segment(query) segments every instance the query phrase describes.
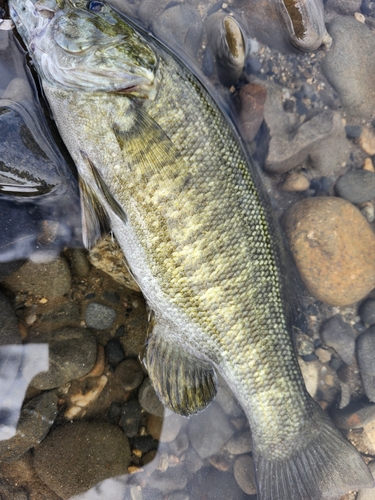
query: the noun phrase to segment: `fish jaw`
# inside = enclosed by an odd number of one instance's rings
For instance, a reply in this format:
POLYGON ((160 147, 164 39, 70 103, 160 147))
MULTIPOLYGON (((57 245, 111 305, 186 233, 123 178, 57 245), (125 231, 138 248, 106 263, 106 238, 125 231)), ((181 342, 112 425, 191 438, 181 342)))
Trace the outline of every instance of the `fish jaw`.
POLYGON ((10 0, 9 4, 11 16, 28 49, 39 74, 43 80, 56 87, 67 90, 97 91, 130 93, 139 97, 153 97, 158 86, 158 56, 147 45, 141 36, 114 11, 103 2, 87 2, 64 0, 10 0), (90 9, 90 4, 99 4, 103 6, 100 11, 90 9))

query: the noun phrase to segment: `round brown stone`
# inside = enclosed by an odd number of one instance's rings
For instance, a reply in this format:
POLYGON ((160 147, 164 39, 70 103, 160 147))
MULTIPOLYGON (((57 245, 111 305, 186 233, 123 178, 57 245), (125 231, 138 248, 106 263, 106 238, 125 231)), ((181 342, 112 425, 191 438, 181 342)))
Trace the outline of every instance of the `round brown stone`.
POLYGON ((339 306, 352 304, 366 296, 375 286, 375 260, 372 255, 375 248, 375 236, 369 224, 356 207, 343 199, 334 197, 317 197, 305 199, 293 205, 284 218, 284 224, 292 253, 301 277, 307 288, 314 297, 331 305, 339 306))

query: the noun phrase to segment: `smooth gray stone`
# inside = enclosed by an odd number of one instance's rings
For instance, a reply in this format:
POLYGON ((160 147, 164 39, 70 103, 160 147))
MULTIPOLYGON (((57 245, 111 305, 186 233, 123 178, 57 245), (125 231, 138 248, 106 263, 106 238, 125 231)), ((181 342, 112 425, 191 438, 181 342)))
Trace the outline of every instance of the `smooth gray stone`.
POLYGON ((355 336, 352 327, 347 323, 345 323, 340 315, 335 315, 323 324, 320 335, 323 342, 326 345, 333 348, 345 364, 349 365, 354 361, 355 347, 355 336))
POLYGON ((23 407, 21 413, 15 436, 9 439, 0 442, 0 462, 13 462, 18 459, 31 448, 35 446, 41 442, 47 434, 55 419, 58 411, 57 406, 58 397, 55 391, 48 391, 34 398, 23 407))
POLYGON ((165 409, 162 403, 159 399, 154 389, 151 384, 150 380, 147 377, 143 382, 141 387, 139 391, 138 399, 140 404, 145 411, 159 417, 164 417, 165 409))
POLYGON ((375 325, 369 328, 358 337, 357 342, 357 357, 360 369, 362 371, 371 376, 375 376, 375 325))
POLYGON ((373 299, 368 299, 360 305, 359 311, 358 313, 360 317, 364 324, 365 323, 371 325, 375 323, 375 300, 373 299))
POLYGON ((105 305, 96 302, 92 302, 87 306, 85 314, 85 319, 86 325, 90 328, 101 330, 105 330, 110 328, 113 324, 117 314, 115 310, 105 305))
POLYGON ((177 490, 182 490, 186 486, 188 479, 187 472, 184 466, 177 466, 172 468, 171 467, 164 471, 155 470, 151 475, 148 482, 148 486, 152 488, 156 488, 166 495, 173 492, 177 490))
POLYGON ((60 386, 76 378, 82 377, 91 370, 95 363, 97 355, 97 344, 94 335, 87 330, 82 328, 71 328, 67 327, 61 329, 35 336, 32 340, 35 342, 47 343, 49 346, 49 368, 47 372, 39 374, 31 380, 31 385, 36 388, 43 390, 52 389, 60 386))
POLYGON ((375 173, 365 170, 354 170, 346 173, 338 179, 335 185, 335 191, 340 197, 352 203, 357 204, 369 201, 375 198, 375 173))
POLYGON ((322 62, 322 71, 340 96, 342 103, 349 115, 358 116, 369 118, 375 114, 375 60, 373 56, 375 52, 375 33, 365 25, 359 22, 353 17, 336 17, 330 24, 328 30, 333 40, 331 48, 322 62))

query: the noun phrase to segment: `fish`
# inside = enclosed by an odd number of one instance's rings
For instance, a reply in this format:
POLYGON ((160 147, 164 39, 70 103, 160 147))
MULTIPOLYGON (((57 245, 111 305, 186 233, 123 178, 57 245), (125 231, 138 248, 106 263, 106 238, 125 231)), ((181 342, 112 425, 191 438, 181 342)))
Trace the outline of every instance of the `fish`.
POLYGON ((306 391, 291 338, 290 323, 290 285, 287 253, 259 172, 247 153, 233 123, 202 82, 182 59, 105 2, 76 0, 9 0, 11 16, 28 49, 62 138, 77 166, 82 189, 83 229, 88 247, 110 227, 119 243, 133 275, 143 293, 151 311, 144 357, 152 385, 164 405, 180 415, 188 416, 204 409, 216 397, 218 373, 224 378, 244 410, 251 426, 254 462, 259 500, 314 500, 338 497, 349 490, 374 487, 373 479, 360 455, 306 391))

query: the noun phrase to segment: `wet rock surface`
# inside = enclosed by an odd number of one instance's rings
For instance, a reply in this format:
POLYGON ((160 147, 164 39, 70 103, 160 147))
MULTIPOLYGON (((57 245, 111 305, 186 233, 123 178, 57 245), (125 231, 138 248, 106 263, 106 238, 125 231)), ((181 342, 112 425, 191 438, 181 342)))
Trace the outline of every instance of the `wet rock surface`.
POLYGON ((354 332, 350 325, 344 322, 340 315, 336 315, 322 325, 321 334, 322 341, 328 346, 333 348, 345 364, 349 365, 354 361, 355 345, 355 337, 354 332))

